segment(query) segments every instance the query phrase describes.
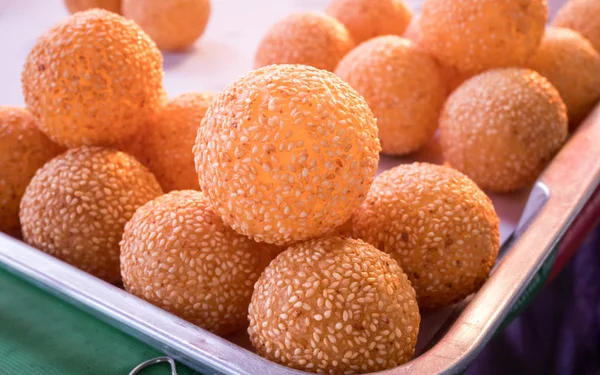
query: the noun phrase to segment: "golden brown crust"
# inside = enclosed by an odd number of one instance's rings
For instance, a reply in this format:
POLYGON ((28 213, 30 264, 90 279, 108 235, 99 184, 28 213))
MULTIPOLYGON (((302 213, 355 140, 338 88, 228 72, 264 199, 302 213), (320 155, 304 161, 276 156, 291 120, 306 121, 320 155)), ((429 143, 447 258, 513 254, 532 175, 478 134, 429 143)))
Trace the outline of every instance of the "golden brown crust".
POLYGON ((103 146, 114 145, 131 136, 146 122, 162 103, 162 55, 150 38, 133 22, 107 10, 93 9, 76 13, 52 28, 38 39, 28 56, 22 74, 22 84, 26 105, 38 123, 41 130, 57 143, 70 147, 99 145, 103 146))
POLYGON ((140 151, 149 168, 154 174, 165 192, 190 189, 199 190, 198 176, 195 169, 193 151, 194 141, 202 120, 209 106, 217 94, 208 93, 191 93, 180 95, 169 102, 157 112, 156 116, 148 125, 142 137, 142 146, 140 151))
POLYGON ((408 5, 405 0, 332 0, 327 9, 327 13, 342 22, 346 27, 357 45, 365 41, 375 37, 387 35, 394 35, 401 36, 404 32, 412 19, 412 13, 408 5))
POLYGON ((370 243, 393 257, 407 274, 416 292, 420 308, 428 308, 446 306, 458 301, 478 290, 485 281, 495 261, 499 248, 499 220, 490 199, 470 179, 452 168, 423 163, 415 163, 408 165, 401 165, 383 173, 376 178, 366 199, 353 216, 354 235, 370 243))
POLYGON ((594 48, 591 43, 575 31, 569 29, 554 27, 549 27, 539 48, 529 61, 528 67, 536 71, 548 79, 560 94, 566 106, 570 125, 573 130, 588 115, 600 98, 600 55, 594 48))
POLYGON ((210 0, 123 0, 122 11, 124 16, 133 20, 153 39, 161 50, 172 51, 179 51, 187 48, 203 35, 209 20, 211 9, 210 0))
POLYGON ((127 291, 212 332, 223 335, 243 328, 247 324, 246 316, 255 281, 273 256, 271 247, 266 248, 228 228, 213 211, 205 195, 199 191, 186 190, 172 192, 157 198, 138 209, 131 220, 127 223, 121 244, 121 269, 124 285, 127 291))
POLYGON ((380 150, 375 119, 363 98, 348 85, 331 73, 306 66, 294 65, 273 65, 249 73, 226 88, 211 105, 199 129, 194 150, 196 167, 201 187, 223 220, 235 230, 259 241, 283 245, 321 235, 344 223, 367 193, 378 163, 380 150))
MULTIPOLYGON (((470 77, 468 74, 462 73, 455 67, 445 64, 436 59, 441 71, 442 76, 446 83, 447 92, 451 93, 467 79, 470 77)), ((411 21, 403 37, 405 37, 424 49, 427 50, 422 41, 422 34, 420 28, 420 17, 414 17, 411 21)))
POLYGON ((461 72, 471 75, 493 68, 513 66, 522 66, 535 51, 541 41, 548 15, 546 0, 433 0, 427 0, 423 3, 420 22, 424 46, 444 64, 458 68, 461 72))
POLYGON ((20 205, 20 217, 24 240, 31 245, 108 282, 114 283, 120 280, 119 261, 119 245, 126 222, 131 218, 137 208, 162 193, 159 184, 151 173, 131 156, 118 151, 96 147, 84 147, 69 150, 53 159, 38 170, 25 192, 20 205))
POLYGON ((391 257, 360 240, 347 239, 340 237, 327 237, 294 245, 277 257, 265 270, 256 284, 249 310, 250 325, 248 329, 251 342, 258 353, 271 360, 293 368, 314 372, 345 374, 374 372, 395 367, 410 360, 414 352, 420 321, 420 316, 415 297, 415 292, 403 271, 391 257))
POLYGON ((401 155, 416 151, 430 140, 438 126, 438 119, 446 98, 446 86, 439 67, 434 58, 409 40, 396 36, 380 36, 363 43, 346 55, 340 62, 334 73, 348 83, 364 97, 377 120, 380 141, 383 153, 401 155))
POLYGON ((13 236, 20 236, 19 205, 26 188, 36 171, 52 158, 65 150, 51 141, 38 129, 30 113, 24 108, 0 105, 0 231, 13 236))
POLYGON ((600 2, 596 0, 568 0, 556 14, 552 24, 555 26, 568 28, 578 32, 588 40, 600 54, 600 2))
POLYGON ((348 31, 343 24, 336 19, 325 14, 315 13, 294 13, 272 25, 261 41, 256 52, 254 67, 259 68, 274 64, 302 64, 329 71, 333 71, 341 59, 354 47, 354 43, 348 31))
POLYGON ((453 167, 461 171, 477 183, 484 190, 504 192, 517 190, 534 181, 563 144, 567 136, 567 119, 566 108, 558 92, 547 79, 532 70, 520 68, 508 68, 488 71, 470 79, 453 92, 446 103, 440 119, 440 142, 445 159, 453 167))

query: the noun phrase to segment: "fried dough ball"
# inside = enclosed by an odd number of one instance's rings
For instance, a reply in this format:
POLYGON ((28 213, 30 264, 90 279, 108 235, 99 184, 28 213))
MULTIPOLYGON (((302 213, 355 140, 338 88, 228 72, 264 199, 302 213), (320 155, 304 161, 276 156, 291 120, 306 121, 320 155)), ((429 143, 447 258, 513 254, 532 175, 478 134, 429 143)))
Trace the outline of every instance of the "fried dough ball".
POLYGON ((124 285, 127 291, 216 334, 223 335, 243 328, 247 323, 246 316, 254 284, 270 259, 261 259, 261 245, 226 226, 213 210, 204 194, 198 191, 175 191, 152 200, 137 210, 126 226, 121 244, 121 269, 124 285))
POLYGON ((588 40, 600 54, 600 2, 596 0, 568 0, 556 14, 553 23, 554 26, 568 28, 577 31, 588 40))
POLYGON ((208 108, 216 94, 208 93, 190 93, 181 95, 168 102, 163 108, 159 110, 154 120, 150 122, 142 138, 143 147, 141 151, 145 158, 148 167, 154 174, 165 192, 188 189, 199 190, 198 176, 195 170, 194 161, 192 150, 197 131, 208 108))
POLYGON ((350 33, 355 43, 359 44, 367 40, 378 36, 389 35, 396 35, 401 36, 411 21, 412 15, 411 11, 405 0, 332 0, 327 9, 327 13, 342 22, 346 27, 350 33))
POLYGON ((257 353, 271 360, 290 367, 306 371, 336 374, 368 373, 392 368, 409 361, 414 353, 420 322, 420 316, 415 297, 415 292, 403 271, 391 257, 362 241, 333 236, 304 242, 293 246, 279 255, 265 270, 256 284, 249 309, 249 337, 257 353))
POLYGON ((122 10, 124 16, 133 20, 154 40, 160 49, 168 51, 184 50, 193 44, 205 31, 211 11, 210 0, 123 0, 122 10))
POLYGON ((415 163, 396 167, 383 173, 376 178, 366 199, 353 215, 354 235, 370 243, 380 250, 390 254, 402 267, 415 289, 420 308, 429 308, 445 306, 461 300, 476 291, 482 286, 495 262, 499 249, 499 221, 491 201, 468 177, 451 168, 424 163, 415 163))
POLYGON ((126 222, 131 218, 137 208, 163 193, 153 175, 130 155, 113 150, 96 147, 83 147, 70 150, 56 157, 39 169, 28 186, 20 204, 20 218, 24 240, 29 244, 39 249, 110 283, 115 283, 120 280, 119 261, 119 245, 126 222))
POLYGON ((480 188, 500 192, 506 192, 519 189, 534 181, 563 144, 567 135, 567 121, 566 108, 558 92, 547 79, 532 70, 520 68, 507 68, 488 71, 470 79, 453 92, 446 103, 440 119, 440 141, 445 159, 452 166, 465 174, 477 183, 480 188))
POLYGON ((65 5, 70 13, 73 13, 90 9, 95 8, 101 8, 116 13, 120 13, 121 7, 121 0, 65 0, 65 5))
MULTIPOLYGON (((436 59, 440 68, 440 70, 446 84, 447 92, 450 93, 463 83, 467 79, 469 78, 467 74, 461 73, 457 68, 443 63, 436 59)), ((426 50, 422 42, 422 35, 419 23, 419 17, 414 17, 411 21, 404 35, 403 36, 426 50)))
POLYGON ((107 10, 93 9, 76 13, 52 28, 38 39, 28 56, 22 74, 23 91, 27 107, 43 132, 55 142, 68 147, 75 147, 83 145, 115 145, 134 134, 142 124, 146 123, 162 103, 162 56, 153 41, 133 22, 107 10))
POLYGON ((573 129, 588 115, 600 98, 600 55, 589 42, 578 33, 570 29, 549 27, 540 46, 527 65, 545 77, 556 87, 565 103, 570 124, 573 129))
POLYGON ((401 155, 416 151, 431 139, 438 126, 438 119, 446 98, 446 86, 439 67, 434 58, 409 40, 396 36, 382 36, 370 40, 361 44, 344 57, 336 69, 335 73, 354 88, 365 98, 377 120, 381 145, 383 153, 401 155))
POLYGON ((198 131, 194 149, 196 169, 201 187, 224 222, 237 231, 258 241, 282 245, 322 235, 343 224, 365 197, 376 171, 380 151, 376 122, 365 100, 347 84, 332 73, 301 65, 272 65, 251 72, 227 87, 211 104, 198 131))
POLYGON ((348 31, 343 24, 333 17, 323 14, 310 12, 292 14, 274 24, 260 42, 256 53, 254 67, 258 68, 273 64, 302 64, 329 71, 333 71, 342 57, 354 47, 354 43, 348 31))
POLYGON ((424 0, 420 21, 424 46, 444 64, 455 67, 461 72, 471 75, 495 68, 524 65, 528 59, 535 51, 541 41, 548 15, 546 0, 433 0, 424 0))
POLYGON ((26 188, 36 171, 48 161, 63 151, 63 148, 50 141, 37 127, 29 112, 24 108, 8 106, 0 106, 0 231, 19 238, 21 232, 19 220, 19 204, 26 188))

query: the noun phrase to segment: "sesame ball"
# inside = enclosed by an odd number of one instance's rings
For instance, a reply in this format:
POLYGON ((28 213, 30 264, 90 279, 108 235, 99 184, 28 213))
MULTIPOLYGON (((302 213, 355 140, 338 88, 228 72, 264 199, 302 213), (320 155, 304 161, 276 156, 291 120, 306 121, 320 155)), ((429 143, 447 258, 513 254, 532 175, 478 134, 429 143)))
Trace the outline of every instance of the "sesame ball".
POLYGON ((546 30, 544 38, 539 48, 529 62, 528 66, 545 77, 556 87, 565 103, 570 124, 573 129, 582 121, 593 108, 600 98, 600 55, 589 42, 577 32, 563 28, 551 27, 546 30))
POLYGON ((332 0, 327 9, 327 13, 342 22, 346 27, 350 33, 355 43, 359 44, 367 40, 378 36, 387 35, 402 35, 410 22, 412 15, 411 11, 405 0, 332 0))
POLYGON ((420 322, 420 317, 414 290, 405 273, 391 257, 362 241, 333 236, 308 241, 293 246, 282 253, 267 267, 255 285, 249 309, 249 337, 257 353, 271 360, 296 369, 313 372, 336 374, 368 373, 393 368, 410 360, 414 353, 420 322))
POLYGON ((453 66, 463 73, 475 74, 493 68, 523 65, 535 51, 541 41, 548 15, 546 0, 433 0, 425 0, 422 7, 420 23, 425 47, 444 64, 453 66))
POLYGON ((28 186, 20 204, 20 218, 24 238, 27 243, 39 249, 110 283, 115 283, 120 280, 119 261, 119 245, 126 222, 131 218, 136 209, 150 200, 162 194, 160 187, 154 176, 133 157, 118 151, 96 147, 83 147, 70 150, 56 157, 39 169, 28 186))
POLYGON ((274 24, 268 31, 259 44, 255 58, 254 67, 258 68, 273 64, 300 64, 312 66, 319 69, 333 71, 342 57, 354 47, 354 43, 346 27, 336 19, 327 15, 314 12, 292 14, 274 24))
MULTIPOLYGON (((465 80, 469 78, 468 74, 461 73, 458 69, 450 65, 445 64, 436 59, 447 88, 447 92, 450 93, 463 83, 465 80)), ((420 28, 420 17, 414 17, 411 21, 404 35, 404 37, 410 40, 417 45, 425 49, 422 42, 422 34, 420 28)))
POLYGON ((122 8, 124 16, 133 20, 154 40, 160 49, 170 51, 177 51, 186 49, 202 36, 207 26, 211 11, 210 0, 123 0, 122 8))
POLYGON ((401 155, 416 151, 431 139, 438 126, 438 118, 446 98, 446 86, 439 67, 434 58, 409 40, 396 36, 382 36, 370 40, 361 44, 344 57, 336 69, 335 73, 360 93, 370 106, 377 120, 382 151, 387 154, 401 155))
POLYGON ((65 5, 70 13, 73 13, 90 9, 95 8, 101 8, 116 13, 120 13, 121 4, 121 0, 64 0, 65 5))
POLYGON ((139 151, 144 155, 148 167, 154 174, 165 192, 188 189, 199 190, 198 176, 195 170, 194 161, 192 150, 197 131, 210 104, 217 94, 209 93, 190 93, 181 95, 173 99, 157 112, 154 120, 149 123, 142 137, 143 148, 139 151))
POLYGON ((169 193, 152 200, 137 210, 126 226, 121 244, 121 269, 124 285, 127 291, 212 332, 222 335, 241 329, 247 324, 246 316, 254 284, 267 263, 261 257, 261 246, 254 241, 237 233, 225 225, 214 212, 205 195, 200 191, 184 190, 169 193))
POLYGON ((26 104, 42 131, 54 141, 69 148, 84 145, 114 145, 135 133, 141 125, 147 122, 160 105, 162 97, 162 56, 151 39, 133 22, 107 10, 94 9, 76 13, 52 28, 38 39, 28 56, 22 74, 23 91, 26 104))
POLYGON ((597 0, 568 0, 556 14, 552 24, 555 26, 567 28, 577 31, 589 41, 599 53, 600 51, 600 2, 597 0))
POLYGON ((567 137, 567 121, 566 108, 558 92, 547 79, 532 70, 520 68, 508 68, 488 71, 470 79, 453 92, 446 103, 440 119, 440 141, 444 157, 448 163, 468 176, 478 184, 480 188, 500 192, 506 192, 516 190, 534 181, 554 155, 561 147, 567 137))
POLYGON ((424 163, 414 163, 396 167, 383 173, 376 178, 366 199, 357 210, 353 218, 354 235, 392 256, 407 274, 416 292, 420 308, 428 308, 445 306, 461 300, 479 289, 485 281, 496 259, 499 248, 499 219, 489 198, 466 176, 451 168, 424 163))
POLYGON ((199 129, 194 148, 196 169, 201 187, 223 220, 235 230, 258 241, 281 245, 322 235, 343 224, 366 195, 375 173, 379 159, 379 145, 376 122, 365 100, 347 84, 332 73, 301 65, 273 65, 248 73, 229 86, 212 102, 199 129))
POLYGON ((16 237, 20 237, 19 208, 20 201, 27 186, 37 170, 48 161, 63 151, 61 147, 50 141, 37 127, 28 111, 23 108, 8 106, 0 106, 0 231, 16 237))

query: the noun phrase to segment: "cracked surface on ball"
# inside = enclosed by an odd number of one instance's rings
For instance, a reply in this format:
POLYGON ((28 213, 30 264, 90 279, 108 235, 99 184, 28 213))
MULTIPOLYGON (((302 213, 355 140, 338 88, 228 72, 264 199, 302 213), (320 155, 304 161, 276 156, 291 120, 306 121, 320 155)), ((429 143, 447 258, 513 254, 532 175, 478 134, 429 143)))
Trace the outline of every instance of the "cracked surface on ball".
POLYGON ((114 145, 131 136, 146 122, 162 103, 162 55, 152 40, 132 21, 106 10, 93 9, 74 14, 39 37, 26 60, 22 74, 22 85, 26 104, 42 131, 55 142, 68 147, 89 146, 107 146, 114 145))
POLYGON ((577 32, 565 28, 549 27, 546 32, 539 48, 529 61, 528 67, 536 71, 549 80, 559 92, 566 106, 570 125, 573 130, 585 118, 593 108, 600 98, 600 55, 589 42, 577 32))
POLYGON ((258 68, 273 64, 303 64, 330 71, 334 70, 338 63, 354 46, 354 42, 345 26, 335 18, 321 13, 310 12, 292 14, 274 24, 268 31, 259 44, 255 58, 254 67, 258 68))
POLYGON ((120 280, 119 260, 119 245, 126 222, 131 218, 136 209, 157 196, 161 195, 162 191, 154 176, 133 157, 121 152, 97 147, 83 147, 76 149, 71 149, 48 162, 36 173, 26 190, 20 205, 20 217, 24 240, 29 244, 39 249, 110 283, 114 283, 120 280))
POLYGON ((375 119, 363 98, 348 85, 331 73, 305 66, 293 65, 273 65, 249 73, 229 86, 212 102, 199 130, 194 148, 196 168, 202 190, 207 194, 215 210, 234 230, 260 241, 281 245, 321 235, 343 224, 366 195, 376 170, 380 150, 375 119))
POLYGON ((64 149, 50 141, 37 127, 29 112, 24 108, 8 106, 0 106, 0 231, 13 236, 20 236, 19 209, 19 204, 27 186, 38 169, 51 159, 63 151, 64 149))
POLYGON ((392 368, 409 361, 414 353, 420 321, 420 316, 415 297, 415 292, 403 271, 391 257, 360 240, 347 239, 340 237, 326 237, 294 245, 279 255, 265 270, 256 284, 249 310, 250 325, 248 329, 251 342, 258 353, 271 360, 293 368, 314 372, 334 374, 366 373, 392 368))
POLYGON ((457 68, 462 72, 468 74, 476 74, 489 69, 513 66, 522 66, 535 51, 541 41, 548 15, 548 10, 546 0, 433 0, 425 0, 422 6, 420 22, 424 46, 443 63, 457 68))
POLYGON ((124 16, 133 20, 154 40, 160 49, 170 51, 179 51, 191 46, 204 32, 208 23, 211 11, 210 0, 123 0, 122 9, 124 16))
POLYGON ((393 257, 407 274, 416 292, 420 307, 429 308, 445 306, 461 300, 479 289, 486 280, 498 254, 499 246, 499 219, 489 198, 466 176, 451 168, 423 163, 416 163, 408 165, 401 165, 383 173, 376 178, 366 199, 356 211, 353 217, 353 228, 355 236, 364 240, 393 257))
POLYGON ((378 36, 389 35, 402 35, 411 21, 412 15, 411 11, 407 3, 403 0, 332 0, 327 9, 327 13, 342 22, 346 27, 350 33, 355 43, 359 44, 367 40, 378 36))
POLYGON ((227 227, 215 213, 202 191, 183 190, 169 193, 149 202, 140 208, 126 225, 121 246, 121 269, 124 285, 127 291, 212 332, 223 335, 242 328, 247 324, 246 315, 255 282, 270 259, 270 247, 265 247, 227 227))
POLYGON ((567 117, 566 108, 558 92, 547 79, 532 70, 520 68, 508 68, 488 71, 470 79, 453 92, 446 103, 440 119, 440 142, 445 160, 453 167, 464 173, 485 190, 504 192, 517 190, 534 181, 563 144, 567 136, 567 117))
POLYGON ((348 83, 362 95, 370 106, 377 121, 382 152, 387 154, 402 155, 418 150, 432 138, 438 126, 438 119, 447 95, 446 85, 439 67, 434 58, 411 41, 397 36, 381 36, 365 42, 354 49, 341 60, 334 73, 348 83))

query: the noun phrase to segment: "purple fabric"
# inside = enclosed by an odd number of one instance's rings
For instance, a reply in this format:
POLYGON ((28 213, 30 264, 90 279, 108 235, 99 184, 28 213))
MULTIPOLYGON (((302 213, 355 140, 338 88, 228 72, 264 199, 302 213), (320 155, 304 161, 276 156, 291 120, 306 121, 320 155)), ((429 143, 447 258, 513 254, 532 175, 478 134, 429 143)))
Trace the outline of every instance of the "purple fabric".
POLYGON ((491 374, 568 375, 600 375, 600 224, 589 236, 570 262, 552 283, 545 287, 526 310, 490 342, 467 371, 467 375, 491 374))

